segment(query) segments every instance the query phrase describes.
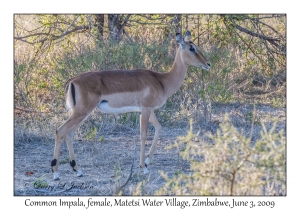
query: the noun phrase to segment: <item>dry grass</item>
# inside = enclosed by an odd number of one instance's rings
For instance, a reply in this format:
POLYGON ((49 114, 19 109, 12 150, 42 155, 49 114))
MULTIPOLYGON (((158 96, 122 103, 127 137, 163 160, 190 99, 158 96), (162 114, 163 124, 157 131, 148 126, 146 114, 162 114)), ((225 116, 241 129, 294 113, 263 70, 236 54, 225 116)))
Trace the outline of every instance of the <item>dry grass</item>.
MULTIPOLYGON (((139 68, 152 69, 159 72, 165 72, 170 69, 176 52, 176 44, 172 37, 165 39, 165 30, 155 26, 138 27, 129 32, 140 35, 131 43, 124 41, 117 44, 106 39, 98 45, 87 33, 69 37, 51 47, 43 53, 37 55, 33 52, 40 47, 16 41, 15 45, 14 72, 14 99, 15 111, 14 121, 15 195, 113 195, 118 186, 122 185, 128 176, 133 158, 135 158, 134 173, 121 194, 128 195, 153 195, 165 182, 158 170, 162 170, 172 176, 180 171, 190 173, 189 163, 181 159, 177 150, 165 150, 165 147, 176 141, 178 136, 185 135, 189 128, 188 121, 193 118, 195 132, 200 131, 200 136, 207 132, 215 133, 223 119, 225 113, 229 113, 233 124, 248 137, 250 135, 254 104, 258 104, 254 121, 253 142, 257 139, 262 128, 260 124, 261 119, 269 128, 275 121, 279 121, 276 130, 286 129, 286 104, 285 57, 280 58, 280 63, 273 64, 263 53, 258 55, 263 58, 265 65, 244 47, 234 41, 230 33, 225 31, 224 25, 220 32, 210 23, 221 24, 217 15, 203 17, 201 25, 193 33, 197 40, 204 54, 212 63, 211 71, 207 72, 191 67, 183 84, 179 91, 167 100, 166 104, 156 113, 164 129, 156 151, 153 164, 149 166, 150 176, 143 176, 142 171, 138 168, 139 152, 139 116, 135 113, 116 115, 101 114, 97 110, 91 115, 74 135, 77 161, 86 176, 77 178, 69 165, 68 154, 65 144, 62 149, 60 172, 61 176, 61 183, 86 183, 94 187, 90 189, 58 189, 59 182, 53 182, 50 164, 53 153, 55 130, 69 117, 65 110, 65 103, 63 91, 64 83, 71 77, 90 70, 113 69, 132 69, 139 68), (31 183, 36 183, 40 186, 56 186, 56 190, 34 189, 31 183), (134 155, 134 139, 137 143, 137 151, 134 155)), ((29 30, 35 27, 37 16, 27 16, 19 23, 29 30)), ((280 33, 285 34, 284 20, 281 24, 276 21, 267 23, 281 28, 280 33)), ((264 45, 254 38, 252 48, 259 49, 264 45)), ((150 125, 149 134, 147 149, 149 149, 154 131, 150 125)))
MULTIPOLYGON (((84 173, 83 177, 78 178, 69 165, 69 160, 67 148, 64 143, 61 149, 61 153, 59 170, 61 179, 60 181, 53 181, 50 163, 52 159, 54 144, 54 125, 59 125, 62 121, 54 118, 37 127, 31 126, 24 127, 24 124, 15 123, 14 179, 14 191, 15 195, 114 195, 117 188, 125 182, 130 172, 132 158, 135 159, 132 176, 128 183, 123 189, 121 195, 152 195, 165 184, 165 180, 161 175, 159 170, 171 177, 178 173, 191 173, 189 162, 183 160, 179 155, 178 149, 166 150, 165 148, 177 141, 177 137, 185 135, 189 126, 185 121, 169 127, 167 122, 163 123, 163 130, 154 157, 153 163, 149 166, 150 174, 145 177, 139 166, 139 126, 129 126, 125 124, 115 123, 103 123, 101 129, 98 130, 93 139, 82 139, 86 134, 80 128, 74 138, 74 145, 77 161, 84 173), (136 144, 136 153, 134 153, 134 141, 136 144), (71 189, 72 183, 78 186, 71 189), (32 184, 36 183, 36 189, 32 184), (136 191, 139 184, 139 192, 136 191), (50 127, 53 131, 49 132, 50 127), (53 190, 51 186, 55 187, 53 190)), ((199 130, 201 137, 206 132, 215 133, 223 119, 225 113, 229 113, 233 123, 239 130, 243 130, 245 135, 249 135, 251 128, 251 121, 249 117, 253 111, 253 107, 240 104, 229 104, 227 105, 217 105, 213 108, 212 121, 206 123, 200 120, 194 123, 194 129, 196 134, 199 130)), ((259 106, 256 108, 257 118, 254 124, 253 134, 253 142, 257 139, 262 128, 258 120, 262 120, 269 129, 275 119, 278 121, 276 130, 285 129, 286 123, 286 112, 284 108, 278 109, 272 108, 268 106, 259 106)), ((153 126, 149 126, 149 135, 147 139, 146 149, 149 150, 154 132, 153 126)), ((83 126, 88 127, 88 121, 83 126)), ((99 113, 94 113, 94 115, 99 115, 99 113)))

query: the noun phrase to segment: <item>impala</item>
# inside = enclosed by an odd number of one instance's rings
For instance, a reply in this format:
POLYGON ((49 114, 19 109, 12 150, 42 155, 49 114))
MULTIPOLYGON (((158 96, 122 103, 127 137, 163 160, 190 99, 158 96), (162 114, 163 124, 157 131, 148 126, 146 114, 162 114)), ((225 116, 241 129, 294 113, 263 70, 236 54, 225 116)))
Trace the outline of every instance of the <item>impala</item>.
POLYGON ((66 137, 66 141, 69 152, 71 168, 77 172, 77 176, 82 176, 82 172, 76 164, 75 159, 72 138, 74 132, 92 112, 96 108, 105 113, 110 113, 141 112, 140 117, 140 138, 141 142, 140 155, 140 166, 145 174, 149 173, 147 166, 151 161, 161 130, 161 126, 153 111, 164 105, 167 99, 179 89, 183 82, 189 65, 197 67, 201 67, 206 70, 210 69, 210 64, 199 50, 195 44, 190 41, 191 37, 191 33, 187 31, 184 38, 180 33, 176 33, 176 40, 179 45, 172 67, 168 73, 160 73, 150 70, 139 69, 135 70, 110 70, 90 72, 84 73, 69 80, 66 84, 66 104, 71 114, 69 118, 56 132, 54 155, 51 164, 55 180, 59 180, 58 167, 58 161, 60 153, 60 148, 64 137, 66 137), (148 121, 155 127, 155 132, 152 144, 150 150, 145 159, 145 143, 148 127, 148 121))

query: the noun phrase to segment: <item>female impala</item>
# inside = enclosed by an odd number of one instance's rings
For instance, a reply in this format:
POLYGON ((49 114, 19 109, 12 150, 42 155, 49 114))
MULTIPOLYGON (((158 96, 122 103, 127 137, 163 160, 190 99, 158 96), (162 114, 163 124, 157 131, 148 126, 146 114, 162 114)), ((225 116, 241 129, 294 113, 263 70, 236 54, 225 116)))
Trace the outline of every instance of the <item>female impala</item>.
POLYGON ((210 64, 198 49, 195 44, 190 41, 191 36, 191 32, 187 32, 184 39, 181 34, 176 34, 176 40, 180 46, 177 51, 173 65, 170 71, 166 73, 160 73, 149 70, 138 69, 129 71, 127 70, 120 70, 89 72, 80 75, 69 80, 66 85, 66 103, 68 108, 71 109, 71 115, 67 121, 56 131, 56 136, 54 152, 54 156, 51 164, 55 180, 59 179, 58 170, 58 160, 63 137, 66 137, 70 158, 70 164, 74 171, 77 171, 77 176, 82 176, 82 172, 78 168, 75 161, 72 137, 74 132, 96 107, 102 112, 107 113, 141 112, 140 119, 140 137, 141 141, 140 160, 140 165, 145 174, 149 173, 147 167, 153 155, 161 129, 161 125, 154 114, 154 110, 163 106, 167 99, 169 97, 179 89, 183 82, 189 65, 197 67, 201 67, 206 70, 210 69, 210 64), (152 145, 145 161, 145 143, 148 126, 149 121, 155 128, 155 133, 152 145))

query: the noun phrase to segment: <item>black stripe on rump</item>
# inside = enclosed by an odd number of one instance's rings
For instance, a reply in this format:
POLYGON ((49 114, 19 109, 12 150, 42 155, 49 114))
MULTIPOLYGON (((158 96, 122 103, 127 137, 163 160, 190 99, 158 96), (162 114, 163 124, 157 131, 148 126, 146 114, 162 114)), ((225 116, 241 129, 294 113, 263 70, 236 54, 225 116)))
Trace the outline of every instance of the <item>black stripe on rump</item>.
POLYGON ((71 83, 71 91, 74 105, 76 105, 75 94, 75 88, 73 83, 71 83))

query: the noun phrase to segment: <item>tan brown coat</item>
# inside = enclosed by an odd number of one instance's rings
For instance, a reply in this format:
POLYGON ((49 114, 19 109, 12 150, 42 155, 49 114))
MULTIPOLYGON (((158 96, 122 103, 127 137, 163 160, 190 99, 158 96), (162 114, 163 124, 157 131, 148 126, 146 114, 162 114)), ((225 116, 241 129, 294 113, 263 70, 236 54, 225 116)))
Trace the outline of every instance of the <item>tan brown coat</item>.
POLYGON ((177 51, 173 65, 169 72, 165 73, 160 73, 149 70, 140 69, 134 70, 123 70, 97 71, 84 73, 69 80, 66 86, 66 103, 71 112, 70 118, 57 130, 53 160, 51 164, 54 174, 54 180, 59 178, 57 173, 58 165, 59 151, 63 137, 66 137, 72 168, 76 171, 78 176, 83 175, 76 164, 72 140, 72 136, 75 130, 89 115, 97 106, 100 111, 110 113, 141 112, 140 119, 140 136, 141 140, 140 165, 143 169, 144 173, 148 173, 147 165, 152 157, 158 140, 159 134, 161 130, 161 126, 154 113, 154 110, 162 106, 170 96, 178 90, 183 83, 189 64, 197 67, 201 67, 207 70, 210 68, 210 64, 196 46, 190 40, 190 34, 188 31, 184 39, 180 34, 176 34, 176 40, 180 46, 177 51), (149 121, 155 128, 155 133, 153 142, 149 152, 145 161, 145 143, 148 126, 149 121))

